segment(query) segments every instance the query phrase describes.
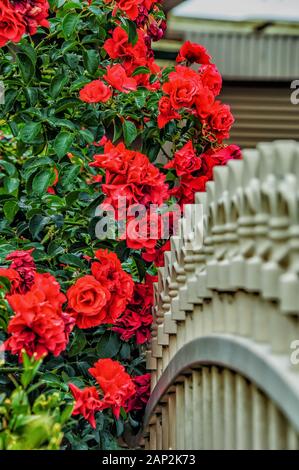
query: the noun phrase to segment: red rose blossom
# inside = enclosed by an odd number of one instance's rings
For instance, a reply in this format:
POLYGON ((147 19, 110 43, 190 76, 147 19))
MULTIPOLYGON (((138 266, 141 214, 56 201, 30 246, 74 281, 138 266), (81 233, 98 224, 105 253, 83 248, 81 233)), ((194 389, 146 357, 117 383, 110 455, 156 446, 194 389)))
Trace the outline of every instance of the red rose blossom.
POLYGON ((169 95, 171 104, 174 109, 180 109, 184 107, 189 108, 194 104, 196 96, 200 90, 201 85, 200 78, 198 73, 186 67, 182 66, 177 66, 176 71, 169 74, 169 81, 164 84, 162 88, 164 92, 169 95))
POLYGON ((104 410, 105 406, 101 401, 95 386, 87 387, 81 390, 70 382, 69 387, 74 397, 75 401, 75 405, 73 410, 72 415, 81 415, 89 422, 93 429, 96 429, 95 412, 104 410))
MULTIPOLYGON (((147 251, 150 251, 154 249, 156 245, 158 239, 163 238, 165 225, 163 224, 164 220, 162 215, 157 212, 151 211, 146 211, 145 213, 138 216, 138 218, 127 216, 126 236, 126 241, 128 247, 135 250, 144 249, 147 251)), ((130 206, 130 212, 134 207, 135 206, 130 206)), ((139 205, 137 205, 138 210, 139 205)))
POLYGON ((34 282, 34 280, 36 269, 35 263, 32 256, 33 249, 28 250, 17 250, 13 252, 6 256, 6 260, 11 261, 10 269, 11 268, 16 270, 20 276, 21 280, 18 289, 18 293, 25 293, 30 289, 34 282))
POLYGON ((234 122, 234 118, 230 110, 230 106, 223 104, 219 101, 216 101, 213 106, 211 110, 211 114, 207 117, 206 121, 208 125, 208 130, 213 133, 216 137, 218 143, 222 143, 223 140, 229 138, 229 132, 234 122))
MULTIPOLYGON (((115 0, 116 5, 113 11, 114 16, 118 10, 120 10, 127 15, 127 17, 133 21, 136 20, 137 17, 139 13, 139 8, 138 10, 139 5, 144 1, 142 0, 115 0)), ((113 1, 111 0, 104 0, 106 4, 107 3, 111 3, 113 1)))
POLYGON ((169 240, 161 246, 157 246, 157 244, 153 251, 146 251, 142 253, 142 258, 146 261, 152 263, 157 267, 163 267, 165 263, 164 255, 166 251, 171 251, 170 241, 169 240))
POLYGON ((5 343, 5 349, 10 350, 12 354, 18 354, 20 358, 23 348, 31 357, 35 352, 38 359, 45 354, 51 353, 56 356, 66 349, 70 333, 73 327, 74 321, 71 317, 62 311, 62 306, 67 299, 60 291, 60 286, 54 277, 49 274, 37 274, 36 272, 33 287, 25 294, 15 294, 7 296, 8 301, 15 314, 10 320, 8 326, 8 333, 11 335, 5 343))
POLYGON ((208 65, 203 65, 199 68, 199 72, 200 76, 203 86, 208 88, 213 94, 214 96, 218 96, 220 94, 222 86, 222 78, 217 68, 214 64, 210 64, 208 65))
POLYGON ((78 279, 67 291, 68 307, 76 321, 76 325, 80 328, 89 328, 97 326, 103 323, 107 323, 106 319, 107 313, 105 309, 111 297, 110 292, 104 287, 91 275, 87 275, 78 279))
POLYGON ((153 282, 157 280, 157 276, 151 276, 147 275, 146 278, 145 283, 136 283, 134 287, 134 292, 132 300, 128 305, 123 315, 119 319, 116 324, 117 325, 111 329, 119 334, 120 334, 123 341, 128 341, 134 336, 137 344, 143 344, 149 340, 151 331, 150 329, 153 319, 152 315, 153 297, 153 282))
POLYGON ((169 122, 174 119, 181 119, 181 117, 179 113, 172 108, 171 102, 169 97, 165 96, 163 96, 160 100, 158 105, 159 113, 157 121, 158 122, 158 126, 160 129, 165 127, 165 125, 169 122))
POLYGON ((26 27, 25 23, 21 14, 17 12, 11 3, 7 0, 2 0, 0 6, 0 47, 3 47, 7 42, 11 41, 16 43, 20 41, 23 35, 26 31, 26 27))
POLYGON ((213 168, 217 165, 224 165, 231 159, 238 159, 242 158, 240 148, 235 145, 231 145, 218 149, 211 149, 200 155, 201 166, 199 171, 188 174, 183 174, 180 178, 180 184, 171 190, 171 194, 178 199, 179 204, 182 206, 186 204, 194 203, 195 193, 205 191, 207 182, 213 179, 213 168))
POLYGON ((112 94, 111 89, 100 80, 94 80, 86 85, 81 89, 79 94, 81 100, 90 103, 106 102, 111 98, 112 94))
POLYGON ((193 63, 195 62, 201 64, 210 64, 211 57, 204 46, 194 43, 189 42, 191 41, 186 41, 181 48, 177 57, 176 60, 178 63, 185 62, 193 63))
POLYGON ((136 388, 129 374, 125 372, 124 368, 120 363, 109 358, 105 359, 101 359, 96 362, 93 367, 89 369, 90 374, 96 379, 104 393, 103 403, 112 408, 113 412, 117 419, 119 418, 121 407, 125 407, 127 402, 135 393, 136 388))
POLYGON ((107 71, 104 77, 108 84, 117 90, 123 92, 128 93, 137 89, 137 83, 135 79, 128 77, 124 68, 119 64, 107 67, 107 71))
POLYGON ((137 376, 133 378, 133 382, 136 388, 136 394, 129 399, 126 406, 126 411, 128 412, 135 411, 144 410, 150 397, 151 381, 151 375, 152 374, 148 373, 143 375, 137 376))
POLYGON ((112 59, 118 59, 120 58, 131 63, 133 63, 137 66, 146 64, 147 48, 144 41, 144 33, 140 30, 137 31, 138 37, 137 43, 134 46, 129 42, 128 33, 118 26, 114 29, 112 34, 112 38, 106 40, 103 47, 112 59))
POLYGON ((100 248, 95 254, 96 260, 91 265, 91 271, 94 277, 101 285, 104 288, 110 293, 110 298, 104 308, 105 316, 102 323, 109 323, 114 324, 120 315, 122 314, 131 298, 133 293, 133 288, 134 284, 131 276, 122 269, 121 264, 115 253, 100 248))
POLYGON ((104 148, 104 153, 99 155, 94 156, 94 162, 89 166, 98 167, 105 170, 106 183, 102 185, 102 190, 106 196, 104 203, 109 204, 118 209, 119 200, 120 196, 125 197, 128 205, 136 203, 142 204, 146 206, 150 204, 161 204, 168 199, 168 186, 165 182, 165 177, 149 160, 147 156, 138 152, 129 150, 121 143, 115 146, 109 141, 104 148))
POLYGON ((207 87, 201 86, 199 89, 194 102, 198 116, 203 119, 207 117, 212 111, 215 99, 214 95, 211 90, 207 87))
POLYGON ((26 31, 31 35, 35 34, 37 30, 38 26, 49 27, 49 23, 47 19, 49 14, 49 4, 47 0, 13 0, 14 9, 17 13, 21 15, 26 25, 26 31))
POLYGON ((185 174, 189 174, 199 170, 201 167, 201 159, 196 155, 193 144, 191 140, 186 144, 179 150, 174 154, 174 159, 168 162, 163 168, 169 169, 174 168, 178 176, 181 176, 185 174))

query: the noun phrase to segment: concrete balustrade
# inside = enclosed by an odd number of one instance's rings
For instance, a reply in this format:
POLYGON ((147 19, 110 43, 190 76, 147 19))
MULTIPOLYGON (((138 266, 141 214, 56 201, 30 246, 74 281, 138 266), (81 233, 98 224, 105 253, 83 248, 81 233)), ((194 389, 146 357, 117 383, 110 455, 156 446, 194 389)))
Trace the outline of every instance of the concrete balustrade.
MULTIPOLYGON (((171 250, 165 254, 165 266, 159 269, 159 279, 155 289, 154 321, 151 344, 147 354, 147 366, 152 372, 152 395, 147 408, 143 433, 147 448, 172 449, 299 449, 299 366, 290 362, 292 340, 299 340, 299 144, 290 140, 259 144, 255 150, 244 151, 243 161, 230 161, 227 166, 214 168, 214 181, 207 183, 207 191, 196 195, 195 203, 202 205, 203 220, 194 222, 191 233, 185 218, 181 222, 181 237, 172 237, 171 250)), ((187 207, 187 213, 190 218, 196 206, 187 207)))

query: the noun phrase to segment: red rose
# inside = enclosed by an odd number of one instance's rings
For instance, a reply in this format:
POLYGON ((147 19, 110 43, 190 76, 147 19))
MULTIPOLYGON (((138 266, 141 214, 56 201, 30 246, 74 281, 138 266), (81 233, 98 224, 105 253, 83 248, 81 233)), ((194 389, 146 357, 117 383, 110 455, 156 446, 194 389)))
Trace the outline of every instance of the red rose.
POLYGON ((137 83, 135 79, 128 77, 124 68, 119 64, 107 67, 107 72, 104 78, 112 87, 122 92, 128 93, 137 89, 137 83))
POLYGON ((117 325, 111 329, 120 334, 123 341, 128 341, 134 336, 137 344, 143 344, 150 339, 151 332, 150 328, 153 320, 152 314, 153 298, 153 282, 158 279, 154 276, 147 275, 145 283, 136 283, 134 287, 134 292, 133 297, 123 315, 119 319, 116 324, 117 325))
POLYGON ((18 293, 25 293, 30 289, 34 282, 34 280, 36 269, 35 263, 32 256, 33 249, 28 250, 17 250, 13 252, 6 256, 6 260, 12 261, 10 267, 18 272, 21 278, 21 282, 18 289, 18 293))
POLYGON ((171 194, 177 198, 179 205, 183 206, 186 204, 194 204, 195 193, 205 191, 205 187, 207 182, 210 178, 204 174, 197 176, 187 175, 183 175, 178 186, 172 189, 171 194))
POLYGON ((177 66, 176 71, 169 74, 169 82, 165 83, 162 88, 164 92, 170 96, 170 100, 171 104, 174 109, 179 109, 183 107, 190 108, 194 104, 196 96, 200 90, 201 84, 199 74, 192 70, 186 67, 181 66, 177 66))
POLYGON ((163 229, 162 224, 162 219, 161 215, 155 212, 151 212, 147 211, 146 213, 137 219, 133 217, 127 217, 126 237, 127 245, 129 248, 137 250, 140 249, 152 250, 156 245, 158 239, 162 238, 161 233, 163 229))
POLYGON ((144 251, 146 252, 142 253, 142 258, 146 261, 152 263, 154 263, 156 267, 163 267, 165 263, 164 255, 166 251, 171 251, 170 241, 169 240, 161 246, 156 246, 154 250, 149 252, 150 251, 144 251))
POLYGON ((234 159, 242 159, 241 148, 236 145, 232 144, 222 148, 218 149, 214 149, 209 150, 202 155, 203 165, 206 165, 206 161, 209 160, 209 167, 214 162, 213 166, 218 165, 226 165, 229 160, 234 159))
POLYGON ((38 26, 49 27, 49 23, 47 19, 49 12, 49 4, 47 0, 18 0, 14 2, 14 7, 16 12, 21 15, 26 25, 26 32, 32 35, 36 33, 38 26))
POLYGON ((89 422, 93 429, 97 428, 94 414, 98 411, 102 411, 106 406, 100 400, 96 387, 86 387, 82 390, 81 390, 70 382, 69 387, 74 397, 75 401, 75 405, 73 410, 72 415, 81 415, 89 422))
POLYGON ((203 86, 209 88, 207 89, 211 90, 214 95, 214 96, 218 96, 220 94, 222 86, 222 78, 217 68, 214 64, 210 64, 208 65, 202 65, 199 69, 199 71, 201 79, 203 86))
POLYGON ((112 408, 113 412, 117 419, 119 418, 121 407, 125 407, 128 400, 131 397, 135 394, 135 386, 130 376, 125 372, 124 368, 120 363, 109 358, 105 359, 101 359, 96 362, 93 367, 89 369, 90 374, 94 377, 101 387, 104 393, 103 402, 112 408))
MULTIPOLYGON (((114 10, 114 15, 118 9, 125 13, 126 13, 127 17, 133 21, 136 20, 137 16, 138 16, 139 12, 138 6, 144 1, 142 0, 115 0, 116 2, 116 6, 114 10)), ((107 3, 111 3, 112 0, 104 0, 106 4, 107 3)))
POLYGON ((159 80, 161 73, 161 69, 154 59, 145 57, 143 59, 139 56, 138 60, 125 61, 123 64, 124 67, 128 76, 131 76, 135 72, 137 67, 141 66, 141 65, 148 68, 150 72, 148 73, 141 73, 133 76, 136 81, 138 87, 144 87, 151 91, 155 91, 161 89, 161 84, 159 80), (150 81, 150 78, 153 78, 153 74, 155 77, 155 81, 150 81))
POLYGON ((207 87, 200 87, 200 88, 196 96, 195 101, 196 110, 199 117, 203 119, 207 117, 212 111, 214 102, 215 101, 213 92, 207 87))
POLYGON ((15 9, 11 3, 7 0, 2 0, 0 7, 0 47, 3 47, 6 43, 10 41, 15 42, 19 42, 26 31, 25 24, 22 17, 15 9))
MULTIPOLYGON (((115 327, 112 328, 112 330, 119 334, 122 341, 128 342, 142 326, 142 322, 138 314, 128 309, 127 308, 125 312, 117 322, 115 327)), ((141 344, 145 342, 144 340, 141 344)))
POLYGON ((136 66, 139 65, 146 65, 147 49, 144 40, 144 33, 140 30, 137 31, 138 37, 137 43, 133 46, 129 41, 127 32, 120 27, 116 27, 113 31, 112 38, 106 40, 103 47, 111 58, 116 59, 121 58, 126 61, 132 64, 133 62, 136 66))
POLYGON ((132 379, 136 388, 136 392, 134 396, 129 399, 126 408, 126 412, 143 410, 145 408, 150 397, 151 379, 151 375, 152 374, 148 373, 143 375, 137 376, 132 379))
POLYGON ((104 287, 91 275, 86 275, 76 281, 74 285, 69 288, 67 292, 68 306, 73 315, 76 320, 76 323, 79 328, 89 328, 94 327, 106 322, 106 312, 105 308, 111 297, 109 291, 104 287))
POLYGON ((154 4, 158 2, 158 0, 143 0, 143 5, 148 11, 152 8, 154 4))
POLYGON ((122 270, 121 264, 115 253, 109 252, 106 250, 100 249, 95 254, 97 261, 92 263, 91 268, 92 273, 96 280, 109 292, 111 296, 104 309, 105 311, 105 315, 103 323, 109 323, 114 324, 119 316, 122 314, 125 309, 128 302, 132 298, 134 284, 131 276, 122 270))
POLYGON ((161 204, 168 199, 168 187, 165 181, 165 176, 149 161, 147 156, 135 151, 130 151, 121 143, 115 146, 109 141, 105 146, 103 154, 94 156, 95 162, 89 165, 106 170, 106 182, 102 186, 102 190, 106 196, 104 203, 111 204, 117 211, 120 196, 125 196, 128 205, 136 203, 142 204, 146 206, 150 204, 161 204))
POLYGON ((126 56, 129 48, 130 48, 128 40, 128 34, 120 27, 116 27, 113 31, 111 39, 106 40, 103 47, 112 59, 120 58, 126 56))
POLYGON ((94 80, 83 87, 79 94, 81 100, 89 103, 93 103, 106 102, 111 98, 112 94, 111 89, 100 80, 94 80))
POLYGON ((170 100, 170 98, 166 96, 163 96, 160 100, 158 105, 159 113, 157 121, 158 122, 158 126, 160 129, 165 127, 165 125, 169 122, 174 119, 181 119, 181 118, 180 114, 173 109, 170 100))
POLYGON ((118 274, 122 269, 120 261, 115 253, 102 249, 96 250, 95 256, 97 259, 91 266, 91 270, 93 275, 99 282, 103 282, 107 287, 110 286, 111 282, 118 281, 118 274))
POLYGON ((189 174, 193 172, 198 171, 201 167, 201 159, 196 155, 193 145, 191 140, 186 144, 178 151, 174 154, 174 159, 168 162, 164 167, 165 169, 174 168, 178 176, 181 176, 185 174, 189 174))
POLYGON ((66 297, 60 292, 60 286, 54 277, 49 274, 35 274, 35 278, 34 283, 30 291, 25 294, 15 294, 7 296, 8 302, 16 314, 10 319, 7 332, 11 335, 5 343, 5 349, 10 350, 12 354, 18 354, 20 358, 23 348, 30 356, 35 353, 38 358, 49 352, 56 356, 66 349, 70 333, 73 327, 74 321, 70 316, 62 312, 62 305, 66 301, 66 297))
POLYGON ((208 126, 212 133, 216 135, 217 142, 220 143, 225 139, 229 138, 229 132, 234 122, 234 118, 230 110, 230 106, 223 104, 219 101, 216 101, 214 104, 210 114, 207 119, 208 126))
POLYGON ((176 59, 177 63, 184 62, 194 63, 195 62, 201 64, 210 64, 211 57, 204 46, 194 43, 189 42, 191 41, 186 41, 183 46, 182 46, 176 59))

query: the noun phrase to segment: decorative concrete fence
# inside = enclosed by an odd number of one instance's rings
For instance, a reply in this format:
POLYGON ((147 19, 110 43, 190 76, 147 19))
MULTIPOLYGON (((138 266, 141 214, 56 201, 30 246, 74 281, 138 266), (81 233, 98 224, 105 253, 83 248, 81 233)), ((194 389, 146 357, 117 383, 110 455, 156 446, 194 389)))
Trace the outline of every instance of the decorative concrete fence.
MULTIPOLYGON (((193 225, 193 233, 187 232, 185 218, 181 222, 183 237, 172 237, 171 251, 165 254, 165 267, 159 270, 159 280, 155 288, 155 317, 151 347, 147 354, 147 366, 152 372, 152 394, 147 408, 142 440, 140 434, 135 442, 145 442, 145 447, 152 449, 299 449, 299 367, 299 290, 299 144, 291 140, 258 145, 256 150, 245 151, 243 161, 230 161, 226 167, 217 167, 214 172, 214 182, 207 183, 207 192, 197 194, 196 203, 203 206, 203 221, 193 225)), ((186 209, 192 213, 196 206, 191 206, 186 209)))

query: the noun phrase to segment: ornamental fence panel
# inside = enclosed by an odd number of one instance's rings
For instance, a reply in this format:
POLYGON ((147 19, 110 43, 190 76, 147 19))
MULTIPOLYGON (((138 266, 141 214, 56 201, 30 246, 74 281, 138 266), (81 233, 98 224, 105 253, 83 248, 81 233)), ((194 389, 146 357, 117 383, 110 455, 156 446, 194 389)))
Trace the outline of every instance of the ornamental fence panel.
POLYGON ((192 215, 197 203, 203 206, 203 220, 198 222, 189 231, 185 218, 181 219, 181 236, 171 237, 171 251, 165 254, 165 266, 159 269, 158 282, 155 286, 154 322, 151 343, 147 353, 147 366, 152 374, 152 394, 146 410, 144 428, 131 442, 132 446, 142 445, 149 449, 299 449, 299 191, 299 144, 292 140, 258 144, 257 149, 244 151, 243 161, 231 160, 228 165, 214 168, 214 181, 207 184, 207 191, 196 195, 196 204, 188 207, 186 212, 192 215))

